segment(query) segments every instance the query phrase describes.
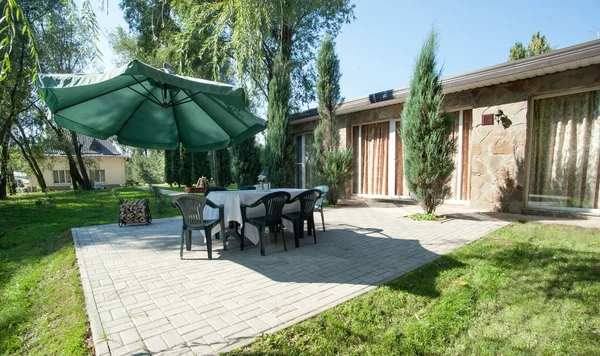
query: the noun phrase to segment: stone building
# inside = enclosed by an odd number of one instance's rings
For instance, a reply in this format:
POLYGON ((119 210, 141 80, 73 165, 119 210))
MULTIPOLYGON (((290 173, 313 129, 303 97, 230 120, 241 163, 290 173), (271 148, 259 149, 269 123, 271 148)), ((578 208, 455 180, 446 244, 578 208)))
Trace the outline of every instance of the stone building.
MULTIPOLYGON (((600 39, 537 56, 513 61, 442 79, 447 109, 454 117, 454 135, 457 145, 455 159, 456 169, 452 179, 452 196, 447 202, 484 210, 520 213, 548 211, 599 212, 600 164, 600 39)), ((348 194, 363 197, 407 199, 412 197, 404 181, 402 141, 396 132, 400 125, 403 103, 407 97, 409 87, 376 93, 344 102, 337 111, 340 145, 353 149, 355 166, 354 176, 347 189, 348 194)), ((314 129, 319 119, 315 109, 293 115, 290 119, 297 144, 296 167, 296 182, 298 187, 313 186, 308 162, 308 146, 312 143, 314 129)))

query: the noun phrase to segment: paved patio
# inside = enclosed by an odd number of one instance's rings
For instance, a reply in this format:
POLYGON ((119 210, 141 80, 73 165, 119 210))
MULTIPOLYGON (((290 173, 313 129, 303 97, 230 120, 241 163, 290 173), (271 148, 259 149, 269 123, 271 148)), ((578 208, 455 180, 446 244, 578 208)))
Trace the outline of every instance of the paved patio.
POLYGON ((72 229, 93 338, 97 355, 149 354, 172 355, 214 354, 247 344, 263 333, 270 333, 291 325, 363 293, 386 281, 399 276, 474 240, 508 223, 485 215, 463 212, 458 218, 444 223, 413 221, 402 217, 415 207, 403 208, 384 204, 380 206, 328 209, 325 213, 327 232, 318 229, 316 246, 311 236, 301 240, 300 248, 294 248, 292 233, 286 233, 289 250, 285 253, 282 243, 267 245, 267 256, 261 257, 257 246, 251 246, 240 252, 237 241, 228 241, 228 251, 223 251, 221 241, 213 241, 213 261, 208 261, 205 246, 195 233, 193 251, 184 251, 184 260, 179 259, 181 218, 155 220, 151 226, 127 226, 120 228, 115 224, 72 229))

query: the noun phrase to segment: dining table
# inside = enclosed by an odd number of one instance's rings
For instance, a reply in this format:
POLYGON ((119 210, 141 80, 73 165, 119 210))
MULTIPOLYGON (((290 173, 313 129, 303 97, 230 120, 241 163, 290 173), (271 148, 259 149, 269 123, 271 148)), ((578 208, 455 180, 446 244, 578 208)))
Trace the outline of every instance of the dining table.
MULTIPOLYGON (((268 190, 246 190, 224 191, 211 191, 207 197, 210 200, 215 204, 224 206, 224 219, 227 226, 227 222, 237 222, 240 227, 244 226, 244 236, 255 245, 259 243, 259 235, 258 230, 253 224, 244 224, 242 217, 241 204, 245 204, 250 205, 266 195, 274 192, 283 191, 288 192, 292 199, 307 189, 289 188, 277 188, 268 190)), ((264 205, 262 204, 254 208, 248 208, 246 213, 248 217, 256 217, 265 215, 264 205)), ((206 206, 204 210, 204 219, 218 219, 218 209, 214 209, 206 206)), ((300 207, 299 200, 293 203, 284 205, 283 213, 298 211, 300 207)), ((293 224, 290 220, 283 219, 282 221, 285 229, 289 231, 293 232, 293 224)), ((216 233, 220 231, 220 227, 215 227, 212 233, 216 233)))

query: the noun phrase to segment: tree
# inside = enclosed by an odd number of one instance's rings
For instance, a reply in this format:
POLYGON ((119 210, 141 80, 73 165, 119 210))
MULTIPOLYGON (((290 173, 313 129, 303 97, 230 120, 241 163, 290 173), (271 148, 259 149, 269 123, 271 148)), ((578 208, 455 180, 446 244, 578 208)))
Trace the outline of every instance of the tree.
POLYGON ((530 57, 550 52, 556 49, 548 43, 545 35, 541 35, 539 31, 532 35, 532 38, 525 49, 524 45, 520 42, 516 42, 514 46, 510 48, 509 57, 509 61, 514 60, 530 57))
MULTIPOLYGON (((217 167, 216 171, 217 171, 215 182, 216 185, 222 187, 227 187, 232 182, 231 167, 231 159, 230 154, 228 149, 222 149, 217 151, 216 152, 216 160, 213 159, 210 159, 212 169, 214 170, 213 164, 216 161, 217 167)), ((211 158, 212 158, 213 153, 211 153, 211 158)))
POLYGON ((444 98, 441 81, 441 72, 437 68, 436 52, 438 48, 436 31, 432 30, 426 40, 416 61, 407 99, 404 104, 402 115, 401 135, 405 151, 404 156, 405 175, 409 189, 414 195, 425 212, 429 214, 434 213, 436 209, 449 195, 451 191, 449 184, 454 167, 453 156, 455 149, 455 142, 450 137, 452 130, 452 120, 450 115, 442 110, 444 98))
POLYGON ((314 133, 314 141, 311 156, 313 170, 316 174, 319 184, 325 184, 329 186, 330 190, 327 198, 330 203, 335 205, 344 192, 345 185, 352 175, 352 150, 341 150, 339 146, 339 136, 335 111, 343 100, 340 93, 341 92, 339 82, 341 75, 339 67, 339 60, 335 52, 333 39, 329 35, 323 42, 317 60, 317 68, 318 72, 317 87, 318 109, 320 120, 314 133))
POLYGON ((293 185, 295 164, 294 155, 294 142, 289 123, 289 103, 291 91, 290 75, 288 64, 282 61, 282 56, 278 56, 276 60, 275 72, 269 87, 269 118, 267 126, 268 130, 264 155, 263 164, 267 178, 274 187, 288 187, 293 185))
POLYGON ((179 168, 180 183, 187 187, 191 187, 191 186, 196 183, 192 181, 192 172, 193 160, 191 152, 187 151, 182 148, 181 151, 181 164, 179 168))
POLYGON ((181 146, 177 149, 172 151, 171 169, 173 176, 174 182, 180 187, 182 183, 180 172, 182 163, 181 154, 181 146))
MULTIPOLYGON (((292 84, 291 103, 310 103, 314 98, 314 60, 316 50, 324 34, 329 33, 334 37, 338 34, 342 25, 354 19, 353 11, 354 7, 350 0, 266 0, 262 1, 246 0, 223 0, 209 1, 179 0, 173 9, 184 24, 184 35, 180 37, 183 42, 181 46, 186 47, 185 43, 190 34, 203 30, 209 29, 210 36, 201 48, 208 53, 210 58, 224 58, 223 54, 234 59, 234 70, 238 80, 248 89, 252 97, 267 100, 270 92, 268 87, 275 72, 275 57, 280 54, 290 66, 292 84)), ((218 62, 213 60, 213 65, 218 66, 218 62)))
POLYGON ((232 180, 236 183, 239 188, 245 185, 253 185, 258 183, 258 176, 262 170, 261 165, 261 147, 256 142, 255 138, 253 137, 238 144, 234 144, 231 148, 231 166, 232 180))
POLYGON ((172 186, 175 181, 175 176, 173 170, 173 164, 172 162, 175 150, 165 150, 164 153, 164 172, 165 182, 172 186))
POLYGON ((211 172, 212 172, 211 167, 209 155, 207 152, 195 152, 191 154, 193 158, 192 175, 191 179, 194 183, 197 182, 198 178, 203 177, 210 179, 212 175, 211 172))

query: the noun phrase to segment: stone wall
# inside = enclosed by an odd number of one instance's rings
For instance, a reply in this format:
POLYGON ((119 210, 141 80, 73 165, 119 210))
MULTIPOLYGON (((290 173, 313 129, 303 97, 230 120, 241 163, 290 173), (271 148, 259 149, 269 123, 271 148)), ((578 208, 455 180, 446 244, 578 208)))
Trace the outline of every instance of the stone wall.
POLYGON ((522 212, 524 205, 524 195, 526 183, 526 153, 529 106, 533 96, 550 93, 559 93, 566 90, 590 87, 600 84, 600 65, 599 65, 488 87, 453 94, 446 97, 446 106, 451 107, 468 105, 473 107, 473 122, 471 140, 471 208, 518 213, 522 212), (494 126, 482 126, 482 115, 496 113, 500 108, 508 118, 501 123, 494 122, 494 126))
MULTIPOLYGON (((519 213, 523 211, 526 182, 526 160, 528 117, 528 110, 532 97, 543 94, 557 93, 568 90, 594 87, 600 85, 600 64, 587 67, 504 84, 450 94, 446 96, 445 105, 448 109, 463 107, 473 107, 470 148, 471 156, 471 208, 519 213), (505 121, 488 126, 482 126, 482 115, 496 113, 500 108, 506 116, 505 121)), ((402 103, 351 113, 338 116, 341 146, 349 146, 352 141, 352 125, 399 118, 402 111, 402 103)), ((291 126, 294 134, 312 132, 318 121, 311 121, 291 126)))

